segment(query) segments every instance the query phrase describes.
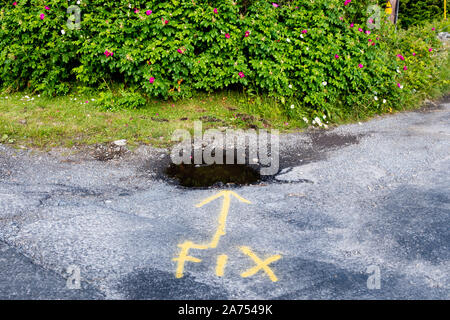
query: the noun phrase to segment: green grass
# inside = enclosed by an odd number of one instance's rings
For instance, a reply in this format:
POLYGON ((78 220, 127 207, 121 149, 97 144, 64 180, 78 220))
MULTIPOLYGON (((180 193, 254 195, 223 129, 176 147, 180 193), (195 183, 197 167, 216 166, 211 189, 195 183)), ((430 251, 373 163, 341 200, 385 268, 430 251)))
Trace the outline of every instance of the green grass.
POLYGON ((204 129, 221 127, 238 128, 252 128, 291 130, 301 130, 307 127, 303 120, 289 120, 280 107, 263 104, 256 107, 241 94, 229 92, 227 93, 205 94, 198 97, 177 102, 155 101, 139 109, 126 109, 118 111, 104 111, 97 103, 97 97, 93 95, 72 95, 64 97, 48 98, 29 95, 29 99, 24 97, 25 93, 3 94, 0 98, 0 142, 14 145, 44 149, 108 142, 120 139, 126 139, 131 147, 141 144, 150 144, 161 147, 170 145, 171 133, 177 129, 189 129, 192 133, 194 120, 202 120, 204 129))

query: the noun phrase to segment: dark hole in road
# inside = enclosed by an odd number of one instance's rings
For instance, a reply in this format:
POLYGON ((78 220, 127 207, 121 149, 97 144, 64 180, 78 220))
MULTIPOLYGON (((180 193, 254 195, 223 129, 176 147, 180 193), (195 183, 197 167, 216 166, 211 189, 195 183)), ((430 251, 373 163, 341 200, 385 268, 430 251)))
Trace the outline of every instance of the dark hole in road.
POLYGON ((184 164, 184 163, 177 165, 171 163, 166 170, 166 174, 170 177, 176 179, 181 186, 193 188, 201 188, 218 186, 222 186, 226 184, 235 185, 245 185, 257 183, 261 180, 260 174, 255 167, 244 164, 237 164, 237 160, 235 157, 233 164, 226 164, 226 157, 224 152, 223 164, 209 164, 203 163, 198 165, 194 164, 184 164))
POLYGON ((362 135, 350 135, 340 134, 318 131, 314 131, 306 134, 309 139, 306 143, 297 143, 285 146, 279 155, 279 165, 278 172, 272 175, 260 175, 261 164, 249 162, 248 154, 246 149, 246 155, 245 164, 237 164, 236 151, 233 164, 226 164, 225 157, 226 151, 223 152, 224 156, 223 164, 213 164, 209 165, 205 163, 199 165, 191 164, 182 164, 178 165, 165 163, 163 172, 177 184, 184 187, 193 188, 224 187, 222 185, 236 186, 254 184, 258 184, 263 186, 267 183, 289 183, 293 182, 302 183, 314 183, 307 179, 298 179, 285 181, 281 179, 276 179, 277 175, 284 170, 284 173, 289 172, 293 167, 324 159, 328 151, 358 143, 362 135))

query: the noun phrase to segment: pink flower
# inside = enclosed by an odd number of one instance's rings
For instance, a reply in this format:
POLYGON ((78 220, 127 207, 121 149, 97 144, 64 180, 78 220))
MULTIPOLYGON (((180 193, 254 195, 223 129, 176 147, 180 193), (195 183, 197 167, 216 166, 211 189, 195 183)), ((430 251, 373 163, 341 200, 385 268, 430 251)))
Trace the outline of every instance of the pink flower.
POLYGON ((40 18, 42 21, 45 17, 45 14, 40 14, 40 18))
POLYGON ((428 50, 429 52, 433 52, 431 51, 434 49, 430 48, 428 50))
POLYGON ((245 76, 243 72, 239 72, 239 74, 240 78, 244 78, 245 76))
POLYGON ((402 55, 398 54, 397 53, 397 57, 401 60, 404 61, 404 57, 402 55))
POLYGON ((368 21, 368 23, 373 24, 374 22, 375 21, 371 18, 369 18, 368 21))
POLYGON ((49 10, 51 9, 47 6, 45 6, 45 10, 49 10))
POLYGON ((305 29, 301 31, 302 34, 306 34, 308 31, 305 29))
POLYGON ((342 21, 343 19, 343 17, 338 17, 340 18, 338 19, 342 21))
POLYGON ((183 52, 181 49, 177 49, 177 53, 178 51, 181 55, 183 52))
POLYGON ((17 2, 13 2, 13 5, 16 6, 17 4, 17 2))
POLYGON ((215 7, 213 11, 216 15, 218 12, 217 7, 216 9, 215 7))
POLYGON ((154 83, 155 79, 154 77, 151 77, 150 76, 149 81, 151 84, 154 83))
POLYGON ((370 45, 374 46, 375 44, 375 42, 371 42, 373 43, 370 45))
POLYGON ((146 13, 146 15, 151 15, 152 14, 152 10, 147 10, 146 13))
POLYGON ((334 57, 336 58, 334 59, 339 59, 339 55, 337 54, 336 53, 334 57))
POLYGON ((358 65, 359 68, 363 68, 363 65, 361 64, 358 65))
POLYGON ((415 53, 411 54, 414 56, 417 54, 415 53))
POLYGON ((353 28, 354 27, 354 23, 351 23, 350 26, 350 28, 353 28))
POLYGON ((370 30, 366 30, 365 32, 366 34, 370 34, 372 32, 370 30))
POLYGON ((406 70, 408 69, 406 65, 403 67, 403 70, 407 71, 406 70))
POLYGON ((134 10, 134 14, 135 12, 136 14, 140 12, 139 11, 137 8, 134 10))
POLYGON ((109 52, 108 50, 105 50, 104 55, 105 53, 106 57, 113 56, 113 52, 109 52))
POLYGON ((400 83, 397 83, 397 88, 398 86, 401 90, 403 87, 400 83))
POLYGON ((87 99, 85 102, 86 104, 90 102, 88 101, 87 99))
POLYGON ((277 8, 278 7, 280 6, 276 3, 272 3, 273 7, 277 8))
POLYGON ((368 42, 372 42, 372 39, 368 39, 368 42))
POLYGON ((245 33, 245 37, 248 37, 250 35, 250 31, 248 29, 245 33))
POLYGON ((228 40, 230 37, 231 36, 227 33, 226 32, 225 36, 228 40))
POLYGON ((344 2, 344 6, 347 6, 350 2, 351 4, 351 0, 347 0, 344 2))
POLYGON ((363 29, 362 28, 358 28, 359 33, 360 32, 363 32, 363 29))
POLYGON ((432 31, 435 31, 435 28, 433 26, 432 31))

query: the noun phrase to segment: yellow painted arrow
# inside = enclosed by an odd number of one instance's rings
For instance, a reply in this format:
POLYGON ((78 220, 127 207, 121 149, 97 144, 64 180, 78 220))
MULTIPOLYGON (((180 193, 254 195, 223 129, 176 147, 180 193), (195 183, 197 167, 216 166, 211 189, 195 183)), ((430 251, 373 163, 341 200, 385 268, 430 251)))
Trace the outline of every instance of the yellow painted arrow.
POLYGON ((190 241, 186 241, 183 243, 178 245, 181 249, 178 257, 173 259, 173 260, 178 262, 176 274, 176 278, 181 278, 183 275, 185 261, 196 262, 201 262, 201 260, 194 257, 188 256, 189 249, 195 249, 204 250, 214 248, 218 246, 219 241, 222 236, 226 234, 226 221, 230 207, 231 197, 232 196, 242 202, 250 204, 251 202, 243 198, 236 193, 228 190, 224 190, 204 200, 200 203, 195 206, 199 208, 223 196, 223 202, 221 210, 219 215, 218 222, 218 227, 212 239, 209 243, 205 244, 197 244, 190 241))
POLYGON ((243 198, 236 193, 232 191, 225 190, 220 192, 219 193, 208 198, 196 205, 197 209, 209 203, 218 198, 223 197, 223 202, 221 211, 219 217, 218 221, 219 225, 215 234, 211 242, 207 246, 210 248, 216 248, 220 239, 220 237, 226 234, 225 228, 226 226, 226 220, 229 212, 231 196, 233 196, 242 202, 246 203, 251 204, 251 202, 243 198))

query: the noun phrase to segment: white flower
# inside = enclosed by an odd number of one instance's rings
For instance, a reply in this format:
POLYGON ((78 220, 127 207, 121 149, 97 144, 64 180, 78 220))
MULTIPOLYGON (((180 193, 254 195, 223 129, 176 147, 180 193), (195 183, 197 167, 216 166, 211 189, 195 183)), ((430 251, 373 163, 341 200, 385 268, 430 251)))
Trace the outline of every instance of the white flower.
POLYGON ((306 47, 306 50, 309 51, 309 47, 306 47))
POLYGON ((285 40, 288 42, 290 42, 290 39, 288 38, 285 40))
POLYGON ((62 36, 63 35, 65 34, 65 30, 63 28, 61 31, 62 36))
POLYGON ((396 68, 397 73, 401 73, 398 67, 397 70, 396 68))
POLYGON ((305 117, 303 117, 304 122, 307 123, 308 123, 308 119, 305 117))
POLYGON ((327 130, 328 126, 329 125, 324 124, 324 128, 326 128, 327 130))
POLYGON ((93 99, 92 97, 91 101, 95 101, 94 97, 93 99))
POLYGON ((295 107, 293 103, 290 107, 291 109, 295 109, 293 108, 295 107))
MULTIPOLYGON (((81 0, 78 0, 77 3, 78 4, 82 3, 81 2, 81 0)), ((131 8, 131 4, 129 4, 130 9, 131 8)))
POLYGON ((303 35, 300 35, 301 38, 304 38, 303 35))
POLYGON ((77 98, 74 98, 74 100, 77 100, 77 98))
POLYGON ((6 96, 5 99, 8 99, 8 96, 6 96))
POLYGON ((326 119, 326 115, 323 115, 323 119, 326 119))
POLYGON ((374 96, 374 100, 377 101, 378 99, 378 97, 376 96, 374 96))
POLYGON ((326 80, 325 82, 324 80, 322 83, 323 86, 326 86, 327 84, 326 80))
POLYGON ((386 99, 383 99, 383 104, 386 103, 386 99))
POLYGON ((403 89, 403 85, 399 85, 401 86, 398 88, 403 89))
POLYGON ((291 90, 292 89, 292 85, 291 84, 288 86, 291 90))
POLYGON ((38 97, 40 97, 40 94, 38 94, 38 97))

